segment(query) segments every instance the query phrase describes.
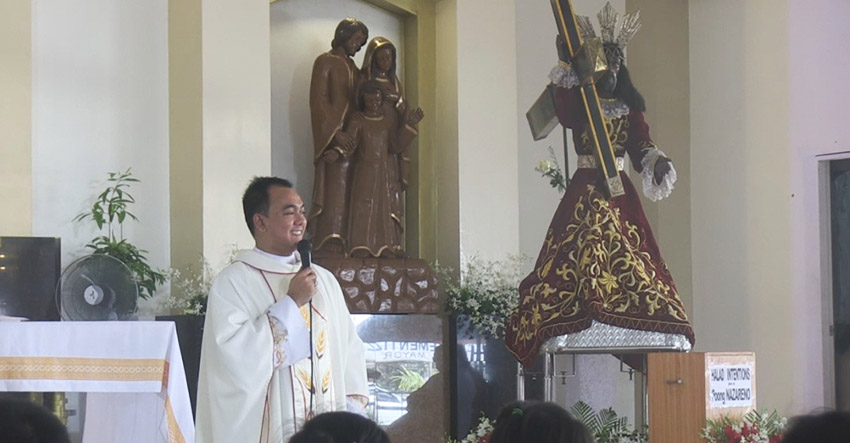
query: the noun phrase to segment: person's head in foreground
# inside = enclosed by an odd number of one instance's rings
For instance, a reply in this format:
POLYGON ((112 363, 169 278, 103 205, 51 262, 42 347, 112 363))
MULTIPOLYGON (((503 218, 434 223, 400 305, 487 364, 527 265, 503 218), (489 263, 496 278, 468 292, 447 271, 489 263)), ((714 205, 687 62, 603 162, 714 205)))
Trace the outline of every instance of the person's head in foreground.
POLYGON ((70 438, 66 428, 59 419, 43 406, 27 401, 0 397, 0 442, 19 443, 70 443, 70 438))
POLYGON ((306 422, 300 431, 291 437, 288 443, 391 443, 388 436, 375 422, 357 414, 339 411, 320 414, 306 422))
POLYGON ((575 419, 563 408, 557 404, 542 402, 538 403, 517 401, 508 404, 500 411, 489 443, 594 443, 588 430, 582 423, 575 419))
POLYGON ((782 437, 782 443, 844 443, 850 441, 850 412, 834 411, 821 412, 823 413, 799 416, 792 418, 782 437))

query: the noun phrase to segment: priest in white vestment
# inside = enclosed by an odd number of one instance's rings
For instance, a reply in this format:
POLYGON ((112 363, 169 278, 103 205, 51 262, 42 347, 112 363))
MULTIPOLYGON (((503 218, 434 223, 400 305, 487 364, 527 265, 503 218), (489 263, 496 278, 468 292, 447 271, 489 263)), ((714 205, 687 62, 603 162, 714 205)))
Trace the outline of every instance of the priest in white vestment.
POLYGON ((257 244, 253 250, 241 251, 233 262, 214 279, 210 293, 203 337, 196 416, 196 443, 285 443, 301 426, 308 416, 330 411, 347 410, 362 413, 368 400, 364 345, 357 334, 339 284, 331 272, 315 264, 303 269, 296 247, 306 231, 306 212, 301 198, 288 181, 273 177, 258 177, 253 180, 243 195, 245 218, 257 244))

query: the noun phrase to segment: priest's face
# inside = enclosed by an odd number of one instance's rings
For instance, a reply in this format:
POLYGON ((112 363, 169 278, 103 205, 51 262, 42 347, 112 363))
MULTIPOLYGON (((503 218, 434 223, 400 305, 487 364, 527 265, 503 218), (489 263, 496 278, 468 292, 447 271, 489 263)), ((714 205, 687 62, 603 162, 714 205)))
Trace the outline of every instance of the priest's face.
POLYGON ((296 250, 298 242, 303 239, 307 226, 306 211, 302 199, 294 189, 280 186, 273 186, 268 189, 269 207, 267 215, 255 214, 254 219, 256 238, 258 248, 270 253, 280 255, 290 255, 296 250))

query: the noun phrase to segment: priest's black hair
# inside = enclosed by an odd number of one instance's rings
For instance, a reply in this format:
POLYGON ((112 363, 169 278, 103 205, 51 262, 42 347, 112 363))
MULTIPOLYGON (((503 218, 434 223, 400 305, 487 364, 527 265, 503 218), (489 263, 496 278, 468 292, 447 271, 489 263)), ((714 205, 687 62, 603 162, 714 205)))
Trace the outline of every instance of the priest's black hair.
POLYGON ((287 188, 293 188, 291 181, 277 177, 254 177, 243 194, 242 200, 243 212, 246 223, 253 237, 254 234, 253 215, 259 213, 267 216, 270 204, 268 190, 273 186, 279 186, 287 188))

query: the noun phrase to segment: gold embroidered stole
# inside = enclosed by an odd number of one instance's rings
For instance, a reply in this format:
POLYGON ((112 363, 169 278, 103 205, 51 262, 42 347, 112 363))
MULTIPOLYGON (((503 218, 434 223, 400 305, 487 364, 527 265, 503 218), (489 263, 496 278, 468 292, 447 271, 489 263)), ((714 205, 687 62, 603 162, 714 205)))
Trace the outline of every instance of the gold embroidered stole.
POLYGON ((300 424, 310 416, 335 410, 332 380, 331 360, 328 352, 329 338, 327 311, 323 297, 315 296, 312 303, 312 319, 310 313, 310 305, 304 305, 301 309, 301 313, 311 333, 312 343, 312 358, 304 359, 292 365, 290 373, 293 390, 294 407, 296 414, 296 422, 300 424))

